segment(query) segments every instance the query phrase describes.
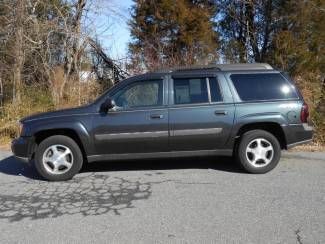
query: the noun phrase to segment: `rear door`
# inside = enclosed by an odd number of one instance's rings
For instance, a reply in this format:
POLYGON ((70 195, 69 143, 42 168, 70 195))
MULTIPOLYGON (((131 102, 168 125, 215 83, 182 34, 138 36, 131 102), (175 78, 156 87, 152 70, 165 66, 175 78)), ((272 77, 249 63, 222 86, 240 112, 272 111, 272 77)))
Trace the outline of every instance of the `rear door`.
POLYGON ((206 150, 223 149, 228 139, 233 125, 234 113, 234 105, 228 85, 222 74, 216 75, 201 75, 201 74, 184 77, 184 75, 176 75, 171 78, 169 85, 169 103, 170 145, 171 151, 187 151, 206 150))

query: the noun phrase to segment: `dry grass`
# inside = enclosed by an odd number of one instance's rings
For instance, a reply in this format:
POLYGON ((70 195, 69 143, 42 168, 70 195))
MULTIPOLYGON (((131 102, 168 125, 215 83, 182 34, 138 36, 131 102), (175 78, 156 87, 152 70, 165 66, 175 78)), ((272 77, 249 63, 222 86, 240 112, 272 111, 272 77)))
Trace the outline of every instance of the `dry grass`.
MULTIPOLYGON (((91 102, 95 98, 102 92, 102 87, 96 82, 76 82, 70 81, 65 90, 64 97, 55 105, 52 98, 52 94, 47 87, 37 85, 24 87, 24 92, 22 95, 23 104, 17 105, 7 101, 0 111, 0 149, 2 144, 2 146, 8 149, 12 139, 18 136, 19 131, 18 124, 19 119, 32 114, 49 111, 62 108, 74 107, 91 102)), ((311 120, 315 128, 315 135, 314 142, 311 144, 299 146, 292 149, 289 151, 308 151, 312 152, 317 151, 325 151, 325 113, 317 108, 313 105, 319 103, 320 93, 310 83, 300 81, 305 85, 301 87, 301 89, 311 109, 311 120)))
POLYGON ((22 95, 22 99, 23 103, 19 104, 15 104, 10 102, 5 103, 5 105, 1 108, 0 125, 0 144, 6 144, 19 134, 19 125, 18 121, 23 117, 28 116, 32 114, 53 110, 54 108, 47 90, 39 86, 33 86, 31 87, 24 87, 24 92, 22 95))
POLYGON ((310 121, 313 126, 315 131, 314 136, 314 142, 316 142, 316 145, 325 145, 325 106, 323 103, 322 96, 325 91, 323 91, 322 83, 314 81, 321 80, 320 76, 310 73, 304 75, 304 77, 299 76, 295 78, 305 100, 309 106, 310 114, 310 118, 309 116, 310 121))
POLYGON ((325 152, 325 145, 323 145, 315 143, 310 143, 312 144, 307 144, 298 146, 293 148, 288 151, 292 152, 302 151, 311 152, 325 152))
POLYGON ((70 107, 74 107, 88 103, 96 98, 101 91, 101 89, 97 82, 84 82, 86 83, 70 84, 65 90, 64 97, 60 100, 58 104, 54 104, 52 97, 52 95, 47 87, 41 86, 28 86, 24 87, 22 97, 22 104, 15 104, 8 101, 1 109, 0 114, 0 146, 8 147, 13 138, 17 137, 19 133, 19 120, 24 117, 34 114, 70 107))
POLYGON ((7 144, 0 144, 0 150, 2 150, 9 151, 11 147, 10 148, 10 143, 5 143, 7 144))

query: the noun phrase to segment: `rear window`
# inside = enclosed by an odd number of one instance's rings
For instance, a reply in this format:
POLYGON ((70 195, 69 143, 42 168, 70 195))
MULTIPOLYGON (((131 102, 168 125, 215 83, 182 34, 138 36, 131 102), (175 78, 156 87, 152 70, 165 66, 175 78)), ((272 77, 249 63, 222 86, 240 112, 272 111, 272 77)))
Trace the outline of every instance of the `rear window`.
POLYGON ((293 85, 285 79, 279 74, 232 74, 230 77, 242 101, 265 100, 290 99, 298 98, 297 94, 293 85))

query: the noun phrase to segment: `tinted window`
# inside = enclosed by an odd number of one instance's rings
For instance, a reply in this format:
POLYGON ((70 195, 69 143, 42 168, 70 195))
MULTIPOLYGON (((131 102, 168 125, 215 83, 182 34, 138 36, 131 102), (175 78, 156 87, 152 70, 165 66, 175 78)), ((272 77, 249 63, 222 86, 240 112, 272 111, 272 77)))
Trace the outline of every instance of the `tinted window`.
POLYGON ((175 104, 180 104, 199 103, 205 103, 209 102, 208 97, 207 87, 206 80, 205 78, 199 78, 195 79, 174 79, 174 98, 175 104))
POLYGON ((222 98, 219 86, 217 81, 216 78, 209 78, 209 82, 211 98, 211 102, 218 102, 222 101, 222 98))
POLYGON ((286 80, 279 74, 234 74, 230 76, 237 91, 240 97, 243 101, 260 100, 286 99, 293 98, 297 98, 297 94, 292 84, 291 84, 286 80))
POLYGON ((124 108, 124 109, 129 108, 140 107, 153 106, 157 106, 162 105, 162 91, 163 93, 162 80, 158 81, 149 81, 139 82, 132 84, 128 86, 116 93, 113 97, 117 106, 124 108))

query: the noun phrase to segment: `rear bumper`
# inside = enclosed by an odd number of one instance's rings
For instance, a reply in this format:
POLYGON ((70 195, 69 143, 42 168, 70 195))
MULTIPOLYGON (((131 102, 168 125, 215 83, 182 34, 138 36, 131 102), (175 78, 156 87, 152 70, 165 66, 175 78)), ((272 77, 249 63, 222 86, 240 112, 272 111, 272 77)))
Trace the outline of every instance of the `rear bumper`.
POLYGON ((309 143, 312 141, 313 133, 313 127, 308 125, 307 123, 302 123, 304 124, 299 124, 291 125, 287 126, 286 134, 287 144, 287 149, 303 144, 309 143))
POLYGON ((289 144, 287 145, 287 149, 289 149, 299 145, 311 143, 312 141, 312 139, 310 139, 308 140, 300 141, 295 143, 289 144))
POLYGON ((14 139, 11 144, 11 149, 15 157, 25 162, 27 162, 31 159, 33 150, 32 152, 34 141, 32 137, 20 137, 15 139, 14 139))

